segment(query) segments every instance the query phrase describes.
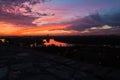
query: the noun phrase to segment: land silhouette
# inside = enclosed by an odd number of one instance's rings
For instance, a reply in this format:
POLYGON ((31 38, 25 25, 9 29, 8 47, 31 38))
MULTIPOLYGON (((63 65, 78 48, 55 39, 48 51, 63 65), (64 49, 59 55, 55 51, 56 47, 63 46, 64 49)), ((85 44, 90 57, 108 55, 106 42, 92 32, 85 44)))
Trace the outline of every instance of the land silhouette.
POLYGON ((32 79, 39 80, 37 79, 44 80, 61 80, 66 79, 64 80, 69 80, 76 79, 74 80, 82 79, 84 80, 88 78, 84 77, 93 76, 89 79, 101 80, 105 79, 106 80, 119 80, 120 78, 118 75, 120 74, 120 37, 118 36, 48 36, 26 36, 22 37, 10 36, 8 37, 0 37, 0 75, 1 73, 0 79, 2 80, 34 80, 32 79), (33 77, 30 79, 30 75, 33 77))

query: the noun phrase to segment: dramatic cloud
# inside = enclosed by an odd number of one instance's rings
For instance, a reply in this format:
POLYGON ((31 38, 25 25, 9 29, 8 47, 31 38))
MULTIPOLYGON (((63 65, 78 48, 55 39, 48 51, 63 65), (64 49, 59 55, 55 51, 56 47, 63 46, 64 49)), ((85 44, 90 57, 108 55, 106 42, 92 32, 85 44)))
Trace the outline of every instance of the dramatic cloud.
POLYGON ((27 25, 32 26, 35 24, 31 24, 33 23, 31 22, 37 18, 41 17, 42 16, 50 16, 50 14, 48 13, 42 13, 38 11, 33 10, 33 9, 32 7, 37 5, 37 4, 41 5, 39 4, 47 1, 51 1, 49 0, 0 0, 0 22, 4 22, 11 23, 17 25, 27 25))
POLYGON ((0 35, 40 35, 44 34, 65 35, 81 35, 88 34, 86 35, 95 34, 119 34, 120 36, 120 11, 119 7, 120 3, 120 0, 115 0, 117 1, 111 0, 85 0, 87 1, 83 0, 0 0, 0 35))
POLYGON ((0 3, 0 10, 5 12, 10 13, 16 14, 21 13, 22 9, 24 12, 22 13, 31 13, 32 11, 31 5, 32 6, 33 6, 37 4, 44 3, 42 2, 51 1, 49 0, 1 0, 0 3))
POLYGON ((44 3, 42 2, 52 1, 50 0, 0 0, 0 4, 3 5, 8 5, 6 6, 10 5, 17 6, 22 4, 26 2, 30 4, 30 5, 34 5, 38 3, 44 3))
POLYGON ((18 25, 22 25, 20 26, 24 25, 33 26, 32 21, 36 18, 33 17, 21 15, 17 14, 18 15, 12 14, 8 13, 10 14, 6 13, 2 13, 0 10, 0 22, 4 22, 13 24, 18 25))
POLYGON ((105 14, 101 14, 97 13, 96 14, 92 14, 83 18, 80 18, 72 22, 71 21, 72 26, 69 26, 68 29, 77 30, 78 31, 82 31, 86 30, 87 33, 87 29, 91 29, 89 28, 96 30, 98 29, 99 30, 111 28, 112 27, 104 26, 107 25, 114 27, 119 26, 120 28, 120 12, 119 11, 117 12, 113 12, 105 14))

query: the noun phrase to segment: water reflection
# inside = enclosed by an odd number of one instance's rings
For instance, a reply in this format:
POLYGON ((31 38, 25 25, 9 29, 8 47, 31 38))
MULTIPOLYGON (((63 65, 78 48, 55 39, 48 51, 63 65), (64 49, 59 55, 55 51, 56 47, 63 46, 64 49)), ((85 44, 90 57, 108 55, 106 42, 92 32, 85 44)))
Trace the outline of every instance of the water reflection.
POLYGON ((43 39, 44 45, 47 46, 56 45, 54 46, 62 47, 73 46, 70 44, 66 43, 57 41, 53 39, 49 39, 49 42, 47 39, 43 39))

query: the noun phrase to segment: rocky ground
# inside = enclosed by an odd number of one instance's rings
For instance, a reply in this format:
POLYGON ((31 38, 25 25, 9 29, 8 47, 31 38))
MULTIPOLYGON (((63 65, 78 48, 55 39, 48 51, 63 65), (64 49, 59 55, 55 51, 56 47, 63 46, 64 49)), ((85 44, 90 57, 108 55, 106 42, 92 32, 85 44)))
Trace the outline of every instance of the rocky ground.
POLYGON ((118 69, 113 69, 109 67, 105 67, 96 65, 83 63, 79 63, 75 61, 61 57, 53 55, 48 54, 44 52, 37 52, 32 50, 28 50, 11 46, 8 47, 4 46, 0 46, 0 80, 120 80, 120 70, 118 69))

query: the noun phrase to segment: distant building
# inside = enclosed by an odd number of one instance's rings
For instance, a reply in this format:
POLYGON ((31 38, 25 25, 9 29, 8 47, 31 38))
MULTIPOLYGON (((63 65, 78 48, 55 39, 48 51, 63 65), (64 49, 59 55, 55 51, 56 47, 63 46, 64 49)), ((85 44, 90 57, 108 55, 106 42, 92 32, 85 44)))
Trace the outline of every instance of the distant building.
POLYGON ((1 40, 0 38, 0 43, 4 43, 2 44, 7 43, 9 42, 9 41, 3 38, 1 40))

